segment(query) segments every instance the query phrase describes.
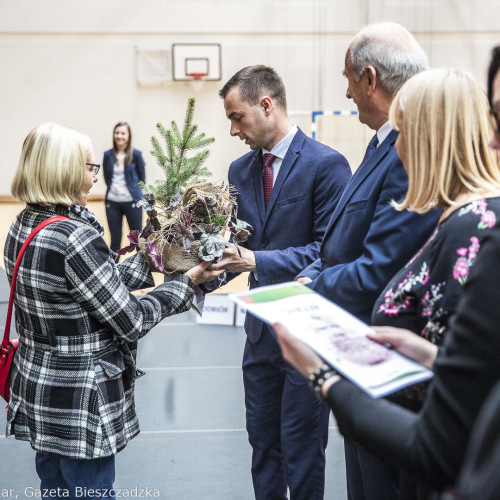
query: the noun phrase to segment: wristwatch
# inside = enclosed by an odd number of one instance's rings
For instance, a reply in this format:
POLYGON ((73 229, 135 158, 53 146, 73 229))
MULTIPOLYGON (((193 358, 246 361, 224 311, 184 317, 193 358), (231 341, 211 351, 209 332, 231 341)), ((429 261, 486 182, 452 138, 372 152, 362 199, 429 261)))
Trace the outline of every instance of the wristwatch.
POLYGON ((336 370, 329 365, 325 363, 315 370, 309 377, 309 386, 319 400, 323 400, 321 392, 322 385, 331 377, 338 374, 336 370))

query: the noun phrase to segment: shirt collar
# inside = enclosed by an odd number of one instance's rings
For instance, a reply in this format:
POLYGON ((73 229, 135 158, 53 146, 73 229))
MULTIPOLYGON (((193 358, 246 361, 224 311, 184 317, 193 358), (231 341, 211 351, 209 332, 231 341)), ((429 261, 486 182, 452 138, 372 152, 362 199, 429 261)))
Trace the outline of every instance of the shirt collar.
POLYGON ((270 153, 279 158, 283 160, 285 156, 298 129, 298 127, 294 124, 292 124, 292 128, 284 138, 273 147, 271 151, 269 151, 263 148, 262 151, 263 154, 270 153))
POLYGON ((391 127, 390 121, 388 121, 376 132, 379 143, 380 145, 383 142, 392 130, 392 125, 391 127))

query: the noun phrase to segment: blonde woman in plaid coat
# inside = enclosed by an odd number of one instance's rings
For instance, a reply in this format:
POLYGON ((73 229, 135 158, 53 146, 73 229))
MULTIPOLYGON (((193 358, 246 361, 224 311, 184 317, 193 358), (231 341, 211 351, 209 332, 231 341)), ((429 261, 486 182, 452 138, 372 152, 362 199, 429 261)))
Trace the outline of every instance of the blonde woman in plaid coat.
POLYGON ((41 230, 28 247, 19 268, 15 298, 16 326, 20 342, 15 361, 7 419, 7 436, 28 441, 36 452, 36 465, 43 489, 59 489, 73 497, 84 488, 98 490, 105 499, 114 482, 114 456, 140 431, 134 403, 134 380, 140 372, 135 365, 137 341, 165 317, 186 311, 191 307, 194 285, 214 278, 219 272, 206 270, 208 263, 201 264, 139 298, 129 292, 154 286, 151 272, 143 256, 138 253, 117 266, 109 248, 102 238, 103 228, 87 208, 87 194, 97 179, 98 166, 95 162, 90 139, 77 131, 54 124, 45 124, 31 131, 25 141, 12 187, 13 196, 28 204, 11 226, 5 247, 4 263, 10 281, 19 249, 33 229, 42 221, 55 215, 64 215, 70 219, 52 224, 41 230))

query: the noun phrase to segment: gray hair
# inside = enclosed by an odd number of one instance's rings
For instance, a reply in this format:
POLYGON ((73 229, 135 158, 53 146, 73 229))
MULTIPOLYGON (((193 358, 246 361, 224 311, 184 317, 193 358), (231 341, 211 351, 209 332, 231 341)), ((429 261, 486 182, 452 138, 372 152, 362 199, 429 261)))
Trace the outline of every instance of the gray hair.
POLYGON ((376 69, 377 77, 385 91, 394 96, 402 85, 413 76, 429 68, 427 56, 412 34, 405 28, 397 23, 389 22, 382 22, 368 25, 362 28, 352 41, 348 50, 348 63, 353 75, 355 82, 359 82, 366 67, 371 66, 376 69))

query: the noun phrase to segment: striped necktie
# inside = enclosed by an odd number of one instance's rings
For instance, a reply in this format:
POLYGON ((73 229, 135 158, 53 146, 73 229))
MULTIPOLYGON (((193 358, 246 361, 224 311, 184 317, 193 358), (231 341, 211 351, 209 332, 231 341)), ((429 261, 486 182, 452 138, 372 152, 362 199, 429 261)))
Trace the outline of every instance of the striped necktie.
POLYGON ((372 154, 376 151, 378 143, 378 138, 376 133, 373 138, 370 141, 368 145, 363 159, 361 163, 362 164, 363 164, 370 158, 372 154))

